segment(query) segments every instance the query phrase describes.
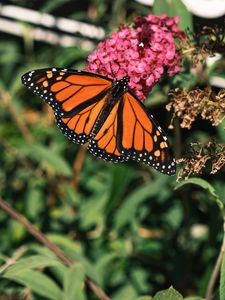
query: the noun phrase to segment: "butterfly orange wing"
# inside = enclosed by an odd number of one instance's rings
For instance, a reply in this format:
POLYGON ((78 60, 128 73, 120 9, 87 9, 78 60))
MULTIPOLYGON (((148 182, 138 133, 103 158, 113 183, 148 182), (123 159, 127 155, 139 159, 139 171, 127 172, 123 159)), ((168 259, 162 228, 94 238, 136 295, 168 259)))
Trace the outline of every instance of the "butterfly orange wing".
POLYGON ((116 162, 131 159, 142 162, 153 167, 159 171, 172 176, 176 170, 174 158, 168 146, 167 139, 161 128, 154 119, 147 111, 144 106, 135 95, 130 92, 126 92, 117 102, 111 110, 96 134, 92 136, 93 130, 97 120, 102 121, 101 114, 106 100, 110 100, 110 91, 112 87, 112 80, 100 75, 80 71, 52 68, 54 69, 43 69, 30 72, 25 74, 22 78, 23 84, 40 97, 52 107, 55 113, 57 124, 62 132, 70 139, 74 142, 82 144, 89 140, 89 151, 95 155, 100 157, 106 160, 116 162))
POLYGON ((144 163, 153 167, 157 170, 168 175, 173 175, 176 171, 175 161, 172 153, 168 145, 167 137, 152 115, 148 113, 145 107, 135 95, 130 92, 126 92, 123 96, 123 100, 120 103, 118 110, 118 131, 119 137, 117 146, 120 152, 131 159, 144 163))
POLYGON ((130 159, 142 162, 153 167, 157 170, 168 175, 173 175, 176 171, 175 161, 172 153, 168 145, 167 137, 155 120, 153 116, 148 113, 145 107, 131 92, 126 92, 115 105, 95 137, 89 142, 89 151, 95 155, 108 161, 119 162, 126 161, 130 159))
POLYGON ((118 111, 120 103, 121 102, 117 102, 112 109, 110 113, 103 124, 98 132, 89 143, 89 151, 96 156, 97 156, 107 161, 110 161, 115 163, 120 162, 127 161, 128 159, 118 148, 118 140, 119 136, 118 131, 118 111))
POLYGON ((22 76, 22 83, 35 94, 39 95, 43 100, 51 106, 55 113, 56 122, 61 131, 70 139, 74 142, 82 144, 88 141, 90 134, 106 100, 108 91, 112 86, 112 80, 104 77, 100 75, 92 74, 88 72, 54 68, 52 69, 42 69, 29 72, 22 76))

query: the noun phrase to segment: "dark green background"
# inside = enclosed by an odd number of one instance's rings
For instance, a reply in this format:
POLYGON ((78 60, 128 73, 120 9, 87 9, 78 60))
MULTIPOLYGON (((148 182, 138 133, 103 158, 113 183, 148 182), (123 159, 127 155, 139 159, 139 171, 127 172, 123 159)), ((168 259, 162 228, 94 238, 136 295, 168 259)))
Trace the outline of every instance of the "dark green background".
MULTIPOLYGON (((85 272, 95 280, 114 300, 131 299, 147 294, 151 295, 172 285, 185 296, 195 295, 204 296, 210 275, 220 248, 223 234, 223 220, 218 208, 209 192, 196 185, 187 185, 175 191, 177 176, 167 177, 146 166, 133 162, 121 164, 109 164, 86 153, 76 189, 74 187, 73 166, 81 147, 68 141, 58 130, 54 123, 52 113, 41 100, 30 93, 21 85, 20 77, 25 72, 35 68, 52 66, 82 69, 87 63, 87 55, 92 51, 78 46, 66 48, 32 40, 31 25, 24 23, 24 37, 17 37, 1 32, 0 41, 0 195, 22 214, 36 225, 65 251, 72 258, 85 266, 85 272), (32 136, 33 142, 29 143, 19 129, 16 117, 26 126, 32 136)), ((103 27, 107 34, 116 30, 121 23, 130 23, 135 16, 151 14, 152 9, 134 1, 103 1, 99 0, 87 1, 24 1, 15 0, 7 3, 48 13, 94 24, 103 27)), ((165 76, 153 90, 146 103, 166 131, 171 115, 165 109, 165 104, 169 101, 168 90, 178 86, 191 88, 208 85, 211 77, 215 74, 224 72, 224 59, 211 69, 203 66, 204 79, 191 75, 189 65, 171 80, 165 76)), ((49 255, 48 251, 38 244, 33 237, 28 234, 24 228, 0 210, 0 263, 2 264, 24 244, 26 248, 25 258, 38 253, 49 255)), ((191 130, 181 129, 176 121, 175 130, 168 133, 176 158, 180 158, 188 147, 189 142, 204 142, 213 137, 220 143, 225 141, 223 126, 212 127, 210 123, 198 118, 191 130)), ((24 291, 24 286, 1 276, 0 281, 0 299, 7 299, 24 291)), ((224 169, 214 175, 209 174, 210 169, 206 168, 205 172, 198 176, 210 182, 222 199, 225 195, 224 169)), ((195 31, 204 24, 221 22, 222 18, 210 21, 194 17, 182 10, 183 20, 191 26, 193 19, 195 31)), ((62 289, 63 269, 50 267, 42 271, 62 289)), ((42 295, 35 291, 29 299, 47 299, 42 295)), ((87 292, 87 299, 96 299, 92 292, 87 292)), ((98 40, 92 40, 93 48, 97 46, 98 40)), ((56 28, 50 29, 58 34, 63 34, 56 28)), ((180 6, 173 3, 173 12, 180 6)), ((219 299, 217 289, 214 299, 219 299)), ((83 41, 87 38, 78 35, 83 41)))

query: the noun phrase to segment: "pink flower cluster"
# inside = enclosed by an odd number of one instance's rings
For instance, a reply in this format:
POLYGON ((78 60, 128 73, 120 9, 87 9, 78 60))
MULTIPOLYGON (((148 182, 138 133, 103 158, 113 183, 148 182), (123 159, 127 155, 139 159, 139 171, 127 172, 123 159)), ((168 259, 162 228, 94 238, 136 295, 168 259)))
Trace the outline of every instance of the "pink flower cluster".
POLYGON ((181 70, 179 65, 181 58, 176 49, 175 37, 180 41, 186 37, 176 24, 179 22, 179 17, 169 17, 165 14, 158 16, 151 14, 145 17, 139 17, 134 20, 134 29, 128 26, 121 26, 118 31, 111 34, 109 38, 99 44, 97 49, 93 53, 89 55, 88 60, 89 64, 86 68, 87 71, 96 73, 110 77, 120 79, 127 75, 130 77, 129 88, 138 96, 140 100, 145 100, 149 92, 161 77, 165 69, 170 77, 181 70))

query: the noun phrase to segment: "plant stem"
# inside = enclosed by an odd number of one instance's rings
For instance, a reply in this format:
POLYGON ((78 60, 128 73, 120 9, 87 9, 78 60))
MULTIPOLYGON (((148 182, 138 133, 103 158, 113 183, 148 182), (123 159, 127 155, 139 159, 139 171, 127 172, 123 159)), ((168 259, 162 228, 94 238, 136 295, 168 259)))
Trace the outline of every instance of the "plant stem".
POLYGON ((74 263, 73 262, 70 258, 66 257, 59 247, 54 244, 47 239, 44 234, 39 231, 39 229, 32 224, 26 219, 12 208, 9 204, 2 199, 0 197, 0 207, 20 223, 39 241, 43 244, 50 250, 62 261, 63 261, 65 265, 70 266, 74 263))
POLYGON ((182 54, 186 54, 194 51, 197 49, 194 47, 190 48, 186 50, 184 50, 183 49, 182 54))
POLYGON ((174 122, 174 128, 175 138, 174 136, 175 140, 175 150, 174 148, 175 156, 176 158, 180 158, 181 157, 182 149, 182 141, 180 125, 177 117, 176 119, 175 117, 174 122))
MULTIPOLYGON (((188 188, 184 187, 184 191, 180 194, 180 196, 182 207, 184 218, 184 241, 187 248, 187 250, 184 255, 184 258, 185 272, 184 272, 180 288, 184 290, 189 286, 192 274, 193 265, 193 261, 190 252, 190 242, 189 244, 190 238, 190 202, 188 196, 187 189, 188 188)), ((181 129, 178 118, 174 118, 174 123, 175 145, 175 157, 179 159, 182 155, 183 147, 182 140, 181 129)))
POLYGON ((11 102, 11 98, 10 94, 5 91, 1 89, 0 92, 0 97, 5 107, 7 108, 16 124, 21 132, 24 138, 28 143, 32 143, 33 141, 33 137, 27 126, 23 120, 19 117, 17 112, 11 102))
POLYGON ((213 271, 211 275, 207 289, 206 296, 204 297, 208 300, 212 300, 213 298, 213 291, 217 280, 219 275, 220 269, 222 262, 225 251, 225 217, 224 219, 224 233, 223 240, 220 252, 214 267, 213 271))
POLYGON ((82 169, 85 157, 87 150, 87 146, 84 146, 84 145, 79 148, 78 152, 74 161, 73 168, 73 179, 72 186, 73 186, 75 190, 77 190, 79 181, 80 173, 82 169))
MULTIPOLYGON (((47 238, 38 228, 31 223, 24 217, 16 211, 5 201, 1 198, 0 199, 0 208, 3 210, 25 227, 30 234, 34 236, 37 240, 45 246, 59 258, 65 265, 69 266, 73 265, 74 262, 68 257, 64 254, 60 248, 48 239, 47 238)), ((110 298, 106 295, 104 291, 92 281, 90 279, 86 278, 85 282, 88 287, 92 290, 99 299, 104 300, 110 300, 110 298)))
POLYGON ((7 260, 5 264, 0 267, 0 274, 4 272, 7 268, 16 262, 16 260, 18 260, 27 250, 27 248, 23 246, 16 250, 16 251, 12 257, 7 260))

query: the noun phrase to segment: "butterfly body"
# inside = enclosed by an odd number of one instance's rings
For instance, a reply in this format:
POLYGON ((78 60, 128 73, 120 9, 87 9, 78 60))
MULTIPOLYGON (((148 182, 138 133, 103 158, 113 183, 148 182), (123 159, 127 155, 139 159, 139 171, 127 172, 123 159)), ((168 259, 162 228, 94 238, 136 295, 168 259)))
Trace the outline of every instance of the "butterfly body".
POLYGON ((121 101, 121 98, 123 95, 128 89, 129 78, 130 77, 126 76, 121 79, 122 80, 117 80, 113 81, 112 88, 112 89, 108 94, 104 105, 102 109, 102 111, 99 117, 96 121, 93 129, 90 135, 90 139, 91 138, 95 137, 98 132, 108 117, 113 108, 117 102, 121 101))
POLYGON ((91 153, 107 161, 118 162, 133 160, 144 163, 167 175, 172 175, 176 172, 175 161, 168 145, 167 138, 161 128, 157 123, 152 115, 148 112, 143 104, 129 89, 129 77, 125 76, 120 80, 113 80, 104 76, 87 72, 73 70, 52 68, 54 69, 42 69, 29 72, 23 75, 22 79, 22 83, 30 89, 33 93, 38 95, 51 106, 54 111, 57 125, 63 133, 67 137, 74 142, 80 144, 88 143, 88 148, 91 153))

